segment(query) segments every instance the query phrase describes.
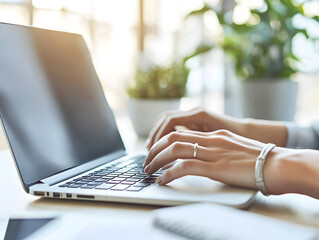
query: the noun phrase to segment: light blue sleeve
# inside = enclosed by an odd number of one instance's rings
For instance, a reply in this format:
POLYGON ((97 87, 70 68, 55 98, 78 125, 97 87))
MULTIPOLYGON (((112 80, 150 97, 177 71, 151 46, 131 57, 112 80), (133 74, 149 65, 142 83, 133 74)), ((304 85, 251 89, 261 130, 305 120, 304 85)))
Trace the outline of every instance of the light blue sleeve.
POLYGON ((290 148, 307 149, 315 149, 319 150, 319 122, 313 123, 312 125, 303 127, 291 122, 286 122, 286 126, 288 130, 288 138, 287 142, 286 147, 290 148))

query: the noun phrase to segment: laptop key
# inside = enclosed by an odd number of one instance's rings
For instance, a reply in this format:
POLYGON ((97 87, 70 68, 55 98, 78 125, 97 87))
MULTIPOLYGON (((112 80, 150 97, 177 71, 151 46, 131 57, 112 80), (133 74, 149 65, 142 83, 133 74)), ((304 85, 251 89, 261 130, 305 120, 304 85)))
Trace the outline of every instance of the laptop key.
POLYGON ((95 180, 99 178, 100 177, 90 177, 86 178, 86 179, 94 181, 95 180))
POLYGON ((82 179, 81 182, 92 182, 92 180, 86 179, 82 179))
POLYGON ((102 184, 102 182, 89 182, 91 183, 87 183, 87 185, 93 186, 97 186, 102 184))
POLYGON ((108 183, 113 184, 119 184, 121 182, 119 181, 115 181, 112 180, 108 181, 108 183))
POLYGON ((100 179, 107 179, 105 180, 109 179, 108 180, 115 178, 112 176, 104 176, 100 179))
POLYGON ((111 190, 122 191, 129 187, 129 185, 127 185, 117 184, 119 185, 115 185, 115 186, 111 188, 111 190))
POLYGON ((150 183, 142 183, 140 182, 133 185, 136 187, 145 187, 151 185, 150 183))
POLYGON ((132 178, 128 178, 130 179, 126 179, 126 181, 131 182, 138 182, 142 179, 132 178))
POLYGON ((119 176, 124 177, 131 177, 137 174, 133 173, 125 173, 119 176))
POLYGON ((117 177, 117 178, 112 179, 112 181, 122 181, 126 179, 126 178, 121 177, 117 177))
POLYGON ((116 177, 120 175, 121 174, 110 173, 112 174, 108 174, 105 176, 109 176, 116 177))
POLYGON ((91 183, 88 184, 91 184, 94 185, 92 184, 96 185, 96 186, 101 184, 109 182, 107 181, 109 180, 105 180, 99 181, 97 180, 91 183))
POLYGON ((108 181, 111 179, 106 179, 100 178, 102 179, 98 179, 93 182, 96 183, 102 182, 103 183, 108 181))
POLYGON ((141 183, 154 183, 156 180, 156 178, 146 178, 142 180, 141 183))
POLYGON ((101 177, 107 175, 104 173, 97 173, 92 176, 96 177, 101 177))
POLYGON ((102 171, 101 174, 103 173, 105 175, 112 173, 114 171, 102 171))
POLYGON ((83 181, 79 181, 74 184, 82 184, 80 185, 88 184, 90 182, 83 181))
POLYGON ((132 191, 136 192, 141 190, 144 188, 142 187, 138 187, 132 186, 128 188, 124 191, 132 191))
POLYGON ((126 185, 131 185, 135 184, 135 182, 131 182, 123 181, 120 183, 126 185))
POLYGON ((133 176, 129 176, 123 175, 125 176, 119 176, 119 177, 127 179, 131 178, 133 176))
POLYGON ((146 177, 137 175, 135 175, 137 176, 132 176, 132 179, 142 179, 146 177))
POLYGON ((125 168, 117 170, 117 172, 121 173, 126 172, 130 170, 130 168, 125 168))
POLYGON ((70 185, 68 184, 61 184, 63 185, 59 185, 59 187, 66 187, 70 185))
POLYGON ((92 189, 96 187, 96 185, 84 185, 79 188, 88 189, 92 189))
POLYGON ((101 185, 96 187, 95 189, 106 190, 107 190, 113 187, 114 186, 116 185, 112 184, 104 183, 101 185))
POLYGON ((82 186, 84 184, 70 184, 70 185, 66 187, 70 188, 78 188, 82 186))
POLYGON ((72 180, 74 181, 78 181, 82 180, 82 177, 78 178, 72 180))

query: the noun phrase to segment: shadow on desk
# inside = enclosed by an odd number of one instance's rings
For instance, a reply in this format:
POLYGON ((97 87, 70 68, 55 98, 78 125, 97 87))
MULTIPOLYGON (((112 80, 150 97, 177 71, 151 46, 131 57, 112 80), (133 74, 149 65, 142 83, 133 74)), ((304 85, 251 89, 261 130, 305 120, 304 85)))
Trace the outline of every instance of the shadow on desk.
POLYGON ((160 208, 162 207, 155 205, 146 205, 129 203, 107 202, 92 201, 80 200, 55 199, 47 198, 40 198, 30 203, 29 202, 29 207, 32 208, 38 208, 40 207, 61 209, 65 210, 70 209, 70 210, 78 208, 81 209, 108 209, 108 208, 126 210, 148 211, 160 208))

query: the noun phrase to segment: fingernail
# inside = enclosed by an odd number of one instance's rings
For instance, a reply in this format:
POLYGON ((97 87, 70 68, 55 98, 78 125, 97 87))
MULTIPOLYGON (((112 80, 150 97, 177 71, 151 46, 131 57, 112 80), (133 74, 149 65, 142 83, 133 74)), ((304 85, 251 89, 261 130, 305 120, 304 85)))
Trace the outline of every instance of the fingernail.
POLYGON ((159 185, 161 185, 163 180, 162 181, 162 177, 161 176, 157 178, 156 181, 159 185))
POLYGON ((148 165, 144 168, 144 172, 147 173, 149 171, 150 167, 150 165, 148 165))

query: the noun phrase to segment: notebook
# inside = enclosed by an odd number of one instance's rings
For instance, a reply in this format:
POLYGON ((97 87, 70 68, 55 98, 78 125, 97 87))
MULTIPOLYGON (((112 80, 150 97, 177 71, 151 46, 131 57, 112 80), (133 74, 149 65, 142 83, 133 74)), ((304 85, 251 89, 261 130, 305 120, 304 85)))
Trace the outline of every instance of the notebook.
POLYGON ((161 229, 189 239, 196 240, 232 239, 241 240, 259 239, 260 240, 281 240, 285 239, 294 240, 306 240, 319 239, 319 230, 312 228, 274 219, 253 213, 229 207, 212 204, 189 204, 191 205, 165 208, 153 211, 153 225, 161 229))

